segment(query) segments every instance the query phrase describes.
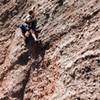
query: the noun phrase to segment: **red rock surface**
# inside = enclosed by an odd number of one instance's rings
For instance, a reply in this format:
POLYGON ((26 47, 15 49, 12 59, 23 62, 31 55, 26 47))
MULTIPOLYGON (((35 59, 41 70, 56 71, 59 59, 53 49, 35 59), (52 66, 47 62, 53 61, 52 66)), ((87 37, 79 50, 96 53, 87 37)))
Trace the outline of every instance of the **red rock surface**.
POLYGON ((100 0, 1 0, 0 3, 0 62, 0 100, 100 100, 100 41, 100 0), (32 45, 27 47, 24 40, 25 40, 21 33, 20 29, 15 26, 19 25, 22 21, 22 18, 26 15, 28 10, 35 5, 35 12, 37 20, 37 28, 42 31, 39 34, 39 38, 41 39, 41 43, 32 45))

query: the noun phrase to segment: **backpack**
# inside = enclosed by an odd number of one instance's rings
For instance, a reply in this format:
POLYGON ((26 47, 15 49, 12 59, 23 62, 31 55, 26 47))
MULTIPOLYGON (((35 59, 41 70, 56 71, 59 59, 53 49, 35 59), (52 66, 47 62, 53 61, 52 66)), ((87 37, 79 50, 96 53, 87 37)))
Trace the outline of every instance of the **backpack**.
POLYGON ((20 25, 19 26, 19 27, 22 31, 22 33, 25 33, 30 30, 30 26, 28 24, 24 23, 20 25))

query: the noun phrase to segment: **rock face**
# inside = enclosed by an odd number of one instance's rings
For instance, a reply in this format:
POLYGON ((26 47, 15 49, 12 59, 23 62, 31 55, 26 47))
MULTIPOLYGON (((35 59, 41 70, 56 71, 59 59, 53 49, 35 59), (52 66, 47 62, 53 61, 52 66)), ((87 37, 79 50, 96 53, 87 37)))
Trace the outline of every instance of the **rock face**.
POLYGON ((100 41, 100 0, 1 0, 0 3, 0 62, 0 100, 100 100, 100 41), (34 43, 30 45, 31 41, 27 45, 25 42, 25 38, 23 37, 20 29, 15 26, 18 25, 22 22, 23 17, 32 6, 35 6, 35 12, 37 20, 37 28, 40 30, 39 37, 41 39, 41 43, 34 43))

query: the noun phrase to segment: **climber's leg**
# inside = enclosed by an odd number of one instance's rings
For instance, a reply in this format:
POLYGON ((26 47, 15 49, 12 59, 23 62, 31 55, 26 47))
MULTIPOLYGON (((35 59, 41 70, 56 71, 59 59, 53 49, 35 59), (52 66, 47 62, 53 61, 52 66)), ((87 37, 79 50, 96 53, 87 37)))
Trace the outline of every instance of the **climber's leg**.
POLYGON ((25 37, 29 37, 30 33, 31 32, 27 31, 26 30, 25 37))
POLYGON ((31 34, 35 41, 39 41, 38 40, 36 36, 34 31, 32 30, 30 30, 31 34))

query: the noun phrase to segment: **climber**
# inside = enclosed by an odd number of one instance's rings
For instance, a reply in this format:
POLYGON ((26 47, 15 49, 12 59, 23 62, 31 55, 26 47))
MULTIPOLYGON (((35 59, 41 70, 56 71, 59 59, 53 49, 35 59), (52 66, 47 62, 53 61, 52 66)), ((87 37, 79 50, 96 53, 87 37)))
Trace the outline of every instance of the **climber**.
POLYGON ((31 36, 33 37, 35 42, 39 41, 38 40, 37 38, 38 38, 36 30, 36 21, 35 17, 34 10, 30 10, 28 13, 28 14, 24 19, 24 23, 20 25, 20 27, 24 36, 27 38, 31 36))

